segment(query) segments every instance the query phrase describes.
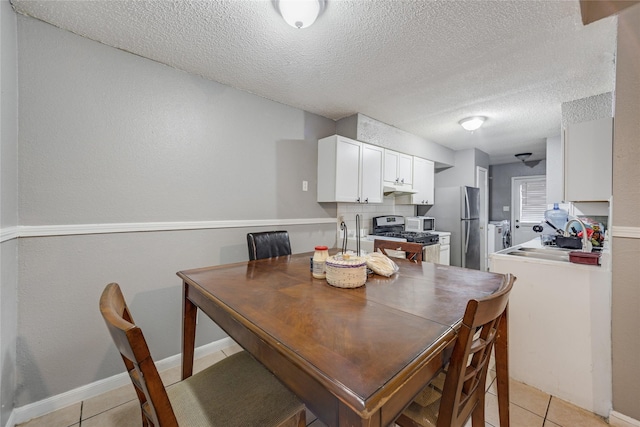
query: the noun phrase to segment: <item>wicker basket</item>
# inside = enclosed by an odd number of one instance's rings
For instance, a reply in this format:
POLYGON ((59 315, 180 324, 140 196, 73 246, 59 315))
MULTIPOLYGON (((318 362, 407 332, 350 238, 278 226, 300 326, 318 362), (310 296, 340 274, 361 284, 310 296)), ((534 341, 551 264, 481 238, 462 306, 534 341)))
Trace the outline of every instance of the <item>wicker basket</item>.
POLYGON ((356 288, 364 285, 367 278, 367 273, 366 260, 361 257, 351 257, 347 258, 340 255, 328 257, 325 262, 326 272, 326 280, 330 285, 341 288, 356 288))

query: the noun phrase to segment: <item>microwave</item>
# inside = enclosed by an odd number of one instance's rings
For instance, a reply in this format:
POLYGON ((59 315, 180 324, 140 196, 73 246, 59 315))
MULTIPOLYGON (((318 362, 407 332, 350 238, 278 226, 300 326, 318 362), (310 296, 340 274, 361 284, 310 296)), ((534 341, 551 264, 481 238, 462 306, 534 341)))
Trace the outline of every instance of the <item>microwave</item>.
POLYGON ((415 217, 409 217, 405 218, 405 231, 420 232, 435 231, 435 217, 417 216, 415 217))

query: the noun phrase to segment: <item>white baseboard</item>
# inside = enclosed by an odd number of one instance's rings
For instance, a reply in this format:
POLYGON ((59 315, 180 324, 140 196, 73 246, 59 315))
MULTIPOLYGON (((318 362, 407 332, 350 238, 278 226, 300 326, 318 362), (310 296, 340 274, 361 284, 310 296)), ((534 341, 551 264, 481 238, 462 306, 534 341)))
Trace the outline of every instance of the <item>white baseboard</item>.
POLYGON ((612 410, 609 416, 609 424, 616 427, 640 427, 640 420, 636 420, 632 418, 612 410))
MULTIPOLYGON (((14 408, 7 424, 5 427, 13 427, 17 424, 25 422, 33 418, 39 417, 52 412, 123 386, 130 382, 129 375, 125 372, 82 386, 58 395, 54 396, 20 407, 14 408)), ((230 347, 236 343, 229 336, 212 343, 196 348, 195 353, 196 359, 230 347)), ((181 364, 181 353, 155 362, 159 372, 163 371, 181 364)))
POLYGON ((5 427, 14 427, 17 423, 15 417, 15 409, 12 411, 6 424, 5 427))

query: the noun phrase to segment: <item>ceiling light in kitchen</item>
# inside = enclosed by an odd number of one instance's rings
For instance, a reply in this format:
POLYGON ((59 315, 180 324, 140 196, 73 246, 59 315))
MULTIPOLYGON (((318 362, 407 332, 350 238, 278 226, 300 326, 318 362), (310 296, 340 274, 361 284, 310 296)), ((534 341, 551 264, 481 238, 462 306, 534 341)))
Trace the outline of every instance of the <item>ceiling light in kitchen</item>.
POLYGON ((465 118, 459 121, 459 123, 465 130, 470 131, 474 131, 481 127, 485 121, 487 117, 479 116, 473 116, 475 117, 471 117, 465 118))
POLYGON ((288 24, 296 28, 305 28, 313 24, 324 6, 324 0, 279 0, 277 3, 281 15, 288 24))
POLYGON ((533 154, 529 152, 526 153, 521 153, 515 154, 515 157, 522 161, 523 163, 533 154))

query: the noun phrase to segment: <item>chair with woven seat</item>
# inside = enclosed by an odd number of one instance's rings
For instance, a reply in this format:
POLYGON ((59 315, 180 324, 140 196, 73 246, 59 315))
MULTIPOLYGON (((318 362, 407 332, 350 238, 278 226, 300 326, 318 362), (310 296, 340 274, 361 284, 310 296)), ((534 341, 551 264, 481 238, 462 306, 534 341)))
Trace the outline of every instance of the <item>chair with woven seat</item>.
POLYGON ((395 422, 402 427, 424 427, 428 426, 445 427, 463 427, 471 416, 473 427, 484 427, 485 391, 486 379, 490 357, 500 323, 507 306, 509 296, 515 280, 514 276, 507 274, 501 287, 496 293, 481 299, 475 299, 468 302, 448 366, 445 371, 441 372, 429 385, 418 394, 395 422))
POLYGON ((381 252, 387 256, 399 257, 399 252, 404 252, 405 258, 416 262, 423 262, 423 245, 419 243, 393 241, 380 239, 376 239, 373 246, 374 252, 381 252), (395 251, 390 253, 386 251, 395 251))
POLYGON ((115 344, 121 355, 140 401, 143 426, 169 426, 196 427, 213 426, 236 427, 259 426, 304 427, 306 423, 305 406, 264 367, 244 351, 232 355, 194 375, 165 389, 140 328, 135 325, 118 284, 110 283, 104 290, 100 299, 100 310, 115 344))
POLYGON ((281 256, 290 255, 292 254, 289 236, 287 231, 266 231, 268 232, 247 233, 247 241, 249 256, 249 260, 254 260, 281 256))

